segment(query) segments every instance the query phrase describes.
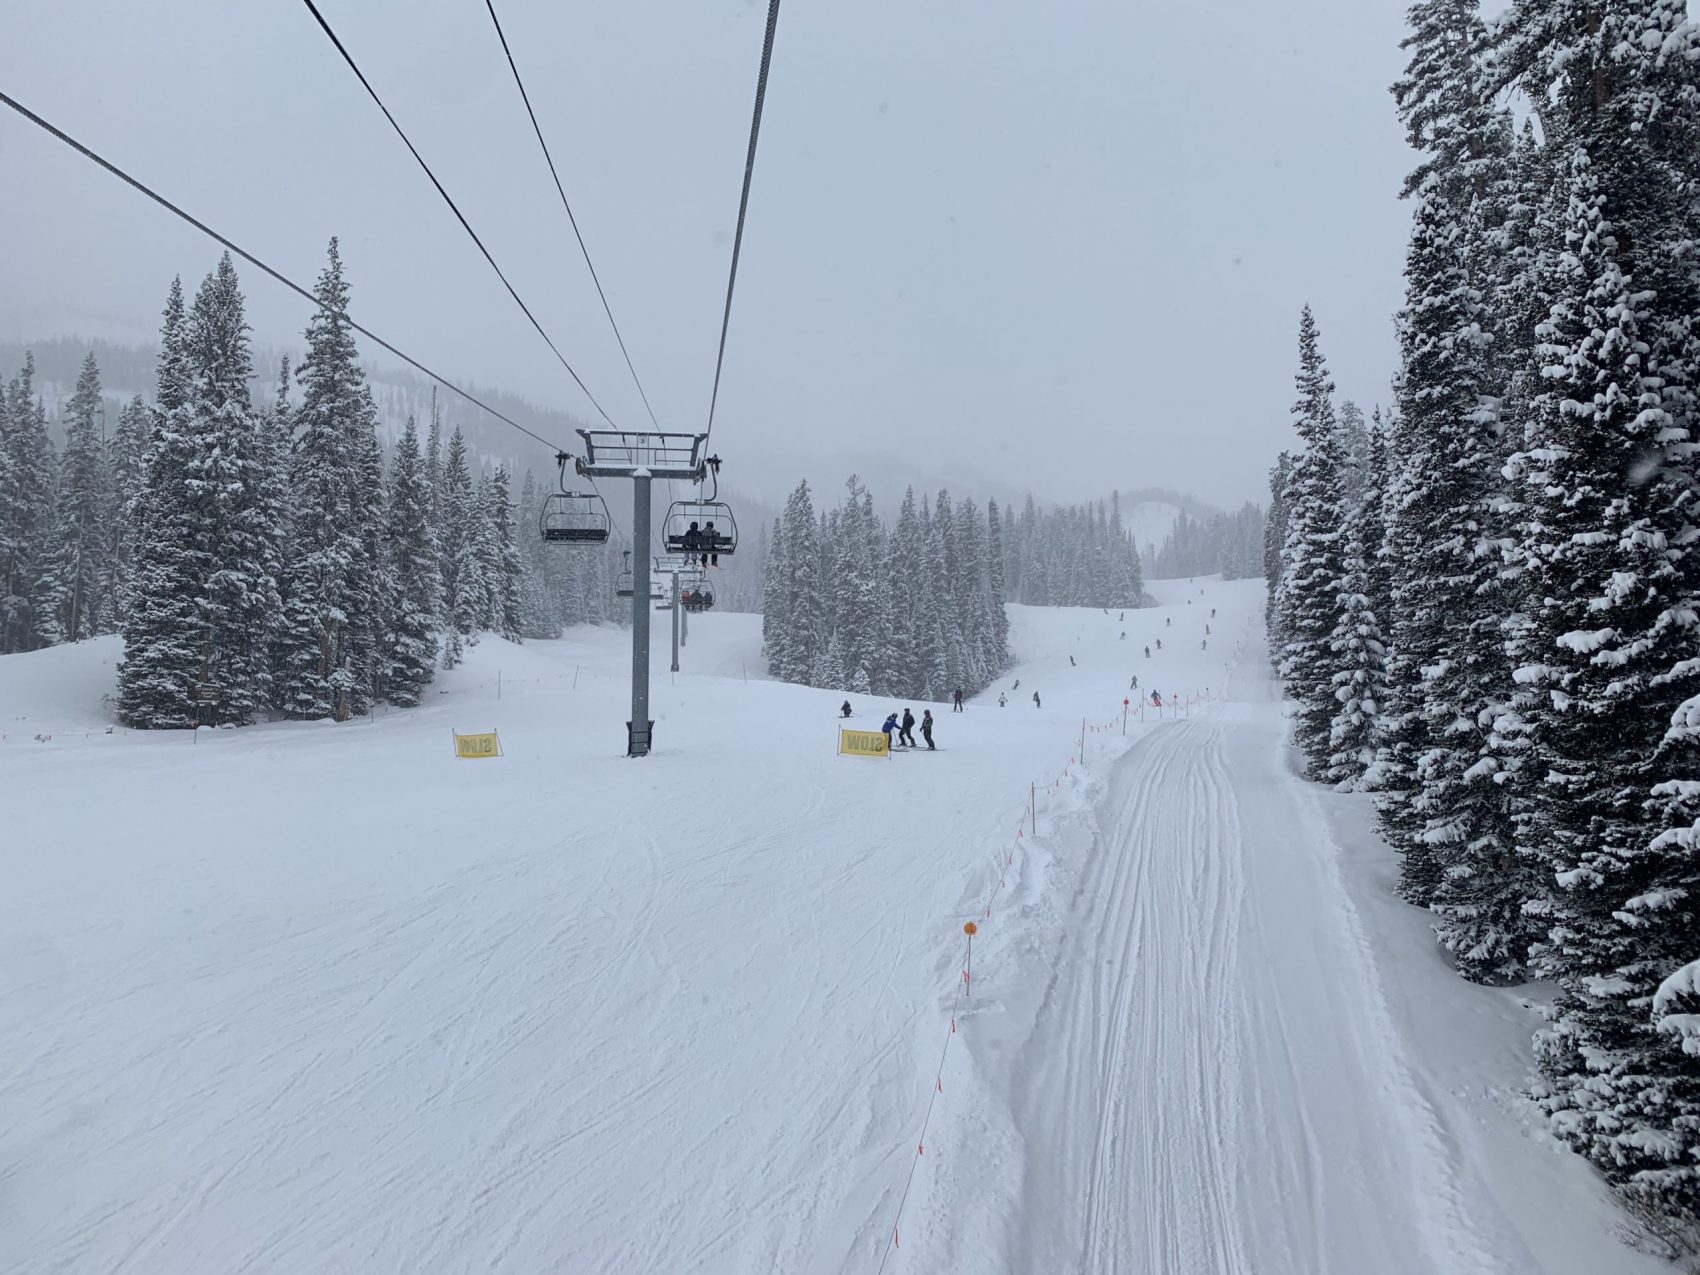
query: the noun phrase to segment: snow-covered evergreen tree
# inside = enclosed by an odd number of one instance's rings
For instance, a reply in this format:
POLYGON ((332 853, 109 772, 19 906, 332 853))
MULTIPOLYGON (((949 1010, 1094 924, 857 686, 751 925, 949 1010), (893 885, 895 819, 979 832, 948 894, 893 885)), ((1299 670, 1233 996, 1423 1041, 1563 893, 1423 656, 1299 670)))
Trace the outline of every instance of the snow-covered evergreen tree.
POLYGON ((1333 750, 1325 776, 1328 782, 1345 789, 1363 785, 1373 766, 1378 745, 1380 704, 1385 691, 1385 651, 1375 599, 1383 532, 1382 486, 1385 480, 1386 448, 1379 429, 1366 430, 1366 445, 1361 461, 1359 498, 1347 521, 1346 545, 1336 621, 1329 647, 1334 661, 1333 685, 1338 707, 1331 726, 1330 743, 1333 750))
POLYGON ((110 477, 98 425, 102 404, 99 367, 92 352, 85 357, 76 387, 65 411, 65 442, 56 489, 56 507, 51 543, 40 562, 36 593, 41 605, 36 617, 36 636, 43 645, 80 640, 105 630, 110 608, 106 590, 110 577, 108 554, 110 542, 110 477))
POLYGON ((44 563, 51 549, 57 468, 47 425, 47 416, 34 385, 34 357, 27 352, 21 374, 10 383, 0 427, 0 653, 28 650, 40 645, 39 627, 44 563))
POLYGON ((385 552, 392 595, 387 606, 383 680, 389 702, 401 706, 417 705, 424 689, 434 677, 438 648, 435 626, 441 603, 440 558, 431 521, 431 490, 414 420, 410 415, 398 444, 391 469, 385 535, 385 552))
POLYGON ((143 482, 137 502, 129 605, 123 630, 125 652, 118 669, 119 714, 128 725, 146 729, 183 728, 195 723, 194 689, 201 672, 201 625, 197 602, 205 573, 191 542, 188 488, 192 451, 188 418, 192 379, 188 354, 187 319, 180 279, 173 279, 162 322, 156 393, 143 482))
POLYGON ((1700 74, 1694 29, 1678 0, 1601 5, 1580 0, 1515 0, 1498 55, 1552 120, 1548 143, 1561 148, 1563 251, 1536 349, 1541 390, 1531 396, 1515 472, 1523 478, 1519 556, 1528 580, 1525 619, 1515 634, 1516 678, 1530 693, 1523 707, 1533 798, 1519 807, 1519 850, 1543 866, 1551 893, 1536 903, 1549 930, 1533 956, 1562 989, 1538 1052, 1555 1131, 1584 1153, 1631 1199, 1700 1231, 1700 1059, 1658 1026, 1658 989, 1693 958, 1700 917, 1700 861, 1694 854, 1700 709, 1700 559, 1694 515, 1700 371, 1695 158, 1700 151, 1700 74))
POLYGON ((1302 310, 1299 335, 1300 369, 1295 380, 1300 395, 1292 410, 1296 429, 1305 446, 1294 461, 1285 496, 1289 522, 1284 554, 1284 585, 1287 596, 1286 635, 1280 671, 1297 706, 1295 734, 1313 776, 1323 774, 1334 751, 1330 742, 1336 707, 1334 676, 1336 661, 1332 648, 1344 567, 1343 519, 1341 505, 1342 451, 1331 398, 1334 387, 1326 369, 1315 321, 1308 306, 1302 310))
POLYGON ((478 543, 478 507, 462 432, 457 426, 452 432, 444 468, 442 491, 442 524, 445 538, 441 545, 441 574, 443 587, 444 669, 456 667, 463 655, 463 642, 474 645, 486 608, 487 596, 478 543))
POLYGON ((366 439, 373 425, 347 309, 348 292, 336 239, 331 239, 328 263, 314 290, 319 307, 306 328, 307 355, 296 374, 303 399, 296 413, 296 438, 290 466, 292 504, 283 577, 284 614, 279 638, 278 707, 291 717, 346 719, 367 689, 370 666, 359 668, 374 599, 357 591, 369 584, 367 494, 360 489, 369 479, 366 439))

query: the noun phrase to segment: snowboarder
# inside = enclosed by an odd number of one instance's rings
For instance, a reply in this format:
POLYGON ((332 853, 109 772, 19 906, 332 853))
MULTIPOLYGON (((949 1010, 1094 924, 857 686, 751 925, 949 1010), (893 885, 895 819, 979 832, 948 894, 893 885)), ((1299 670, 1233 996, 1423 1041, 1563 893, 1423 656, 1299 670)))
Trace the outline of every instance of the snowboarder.
POLYGON ((960 712, 965 711, 963 705, 963 691, 959 688, 954 691, 953 702, 953 711, 960 712))
POLYGON ((892 712, 885 720, 881 728, 886 737, 888 752, 894 745, 892 739, 893 732, 899 729, 897 712, 892 712))
POLYGON ((1036 708, 1042 707, 1039 693, 1036 691, 1031 695, 1036 708))
POLYGON ((932 735, 934 722, 930 710, 924 710, 921 724, 922 734, 929 750, 936 750, 932 735))
POLYGON ((998 701, 1000 708, 1006 706, 1007 701, 1006 696, 1001 692, 998 701))
POLYGON ((849 718, 852 714, 850 702, 847 700, 841 704, 840 711, 841 718, 849 718))
POLYGON ((913 731, 916 721, 910 709, 906 707, 903 712, 900 735, 901 741, 908 746, 914 746, 914 740, 913 731))

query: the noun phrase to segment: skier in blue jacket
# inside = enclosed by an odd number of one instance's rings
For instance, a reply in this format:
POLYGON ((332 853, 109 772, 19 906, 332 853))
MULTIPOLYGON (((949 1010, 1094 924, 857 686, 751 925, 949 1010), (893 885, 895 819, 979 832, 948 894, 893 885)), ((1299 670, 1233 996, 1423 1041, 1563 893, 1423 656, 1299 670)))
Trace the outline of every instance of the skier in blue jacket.
POLYGON ((898 715, 893 711, 885 720, 881 728, 882 732, 886 735, 888 751, 895 745, 892 738, 893 732, 899 730, 898 715))

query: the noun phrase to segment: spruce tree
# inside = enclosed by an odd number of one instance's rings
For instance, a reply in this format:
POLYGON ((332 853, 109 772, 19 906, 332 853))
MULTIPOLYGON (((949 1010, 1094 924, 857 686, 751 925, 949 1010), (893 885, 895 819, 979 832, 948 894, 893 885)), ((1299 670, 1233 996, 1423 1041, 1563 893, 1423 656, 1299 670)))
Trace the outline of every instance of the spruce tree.
POLYGON ((1313 777, 1323 774, 1333 751, 1330 740, 1337 703, 1334 692, 1335 658, 1332 649, 1344 563, 1341 475, 1343 455, 1330 396, 1334 388, 1326 370, 1313 315, 1306 305, 1300 320, 1300 369, 1295 381, 1300 395, 1292 410, 1296 429, 1305 446, 1295 460, 1285 495, 1290 520, 1284 555, 1285 586, 1289 600, 1281 672, 1296 703, 1295 734, 1313 777))
POLYGON ((288 717, 345 719, 353 711, 362 672, 355 667, 371 597, 358 597, 367 555, 365 507, 359 489, 366 476, 362 434, 371 428, 361 369, 347 313, 348 292, 336 239, 331 239, 328 263, 314 289, 318 308, 306 328, 307 356, 296 372, 302 400, 295 413, 296 435, 290 466, 291 512, 282 581, 284 605, 279 641, 277 705, 288 717))
POLYGON ((44 410, 34 385, 34 358, 27 352, 22 370, 9 386, 0 443, 0 654, 31 649, 42 643, 38 633, 44 566, 52 540, 56 465, 44 410))
POLYGON ((1383 530, 1382 488, 1386 463, 1385 442, 1378 429, 1366 432, 1358 503, 1349 517, 1336 623, 1329 645, 1335 665, 1333 685, 1338 708, 1331 724, 1330 742, 1333 752, 1324 778, 1342 789, 1365 786, 1376 756, 1380 725, 1380 706, 1385 692, 1385 650, 1375 601, 1383 530))
POLYGON ((465 438, 457 425, 452 432, 444 469, 442 500, 442 518, 445 538, 441 546, 441 573, 443 584, 444 669, 455 667, 463 656, 464 645, 475 644, 486 605, 486 590, 478 548, 477 502, 469 468, 465 438))
POLYGON ((108 559, 111 582, 108 592, 113 601, 113 631, 121 631, 132 603, 135 547, 140 533, 139 517, 141 496, 145 485, 151 430, 148 410, 139 393, 119 413, 117 427, 110 447, 109 466, 112 477, 112 508, 108 521, 110 529, 108 559))
POLYGON ((156 394, 142 486, 138 496, 129 605, 123 630, 125 652, 118 669, 119 714, 127 724, 143 729, 184 728, 195 723, 195 687, 201 673, 201 623, 198 602, 205 567, 193 547, 188 484, 193 455, 188 418, 191 383, 185 307, 180 279, 173 279, 162 322, 156 394))
POLYGON ((37 593, 42 605, 36 617, 37 636, 43 645, 82 640, 104 630, 106 625, 110 502, 108 492, 110 481, 97 421, 102 409, 99 367, 91 351, 84 359, 76 388, 65 410, 65 447, 61 456, 52 542, 40 565, 37 593))
POLYGON ((418 704, 424 689, 434 677, 438 646, 434 627, 440 606, 439 552, 431 523, 429 478, 420 451, 416 423, 410 415, 396 449, 390 477, 385 534, 385 556, 389 566, 388 578, 393 591, 386 608, 383 681, 389 703, 404 707, 418 704))
POLYGON ((243 300, 231 257, 227 252, 199 289, 185 325, 190 388, 184 417, 186 469, 183 482, 188 545, 201 578, 194 592, 199 626, 199 681, 217 688, 217 700, 200 708, 202 722, 240 724, 255 721, 271 701, 271 644, 282 611, 276 576, 280 527, 267 499, 271 454, 261 439, 248 388, 252 371, 243 300))

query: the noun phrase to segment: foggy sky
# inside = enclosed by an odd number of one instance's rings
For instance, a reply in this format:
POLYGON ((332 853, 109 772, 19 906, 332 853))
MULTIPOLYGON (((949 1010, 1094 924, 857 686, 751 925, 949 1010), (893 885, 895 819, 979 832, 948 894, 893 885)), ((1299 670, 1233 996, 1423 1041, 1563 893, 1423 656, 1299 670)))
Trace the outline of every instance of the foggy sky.
MULTIPOLYGON (((1402 66, 1403 4, 1380 0, 1217 0, 1209 5, 1107 0, 1041 6, 1014 0, 791 0, 782 10, 716 432, 729 477, 743 457, 891 453, 936 472, 979 471, 1052 500, 1162 483, 1222 504, 1263 498, 1266 468, 1288 442, 1298 307, 1313 304, 1340 393, 1368 406, 1388 400, 1408 207, 1396 197, 1409 157, 1386 89, 1402 66)), ((311 285, 330 235, 340 234, 356 318, 438 370, 591 417, 591 408, 508 297, 307 12, 296 0, 13 0, 0 61, 6 91, 287 273, 311 285)), ((665 428, 698 430, 705 418, 766 5, 752 0, 501 0, 497 7, 635 362, 665 428)), ((326 16, 588 385, 622 426, 647 420, 589 282, 481 0, 321 0, 326 16)), ((0 111, 0 336, 90 335, 151 341, 171 274, 194 286, 219 249, 8 111, 0 111)), ((299 347, 307 305, 239 262, 257 341, 299 347)))

